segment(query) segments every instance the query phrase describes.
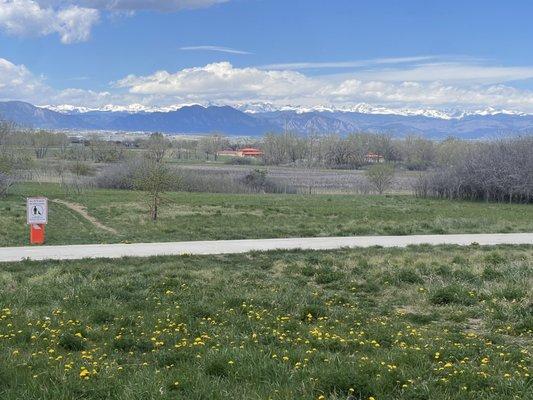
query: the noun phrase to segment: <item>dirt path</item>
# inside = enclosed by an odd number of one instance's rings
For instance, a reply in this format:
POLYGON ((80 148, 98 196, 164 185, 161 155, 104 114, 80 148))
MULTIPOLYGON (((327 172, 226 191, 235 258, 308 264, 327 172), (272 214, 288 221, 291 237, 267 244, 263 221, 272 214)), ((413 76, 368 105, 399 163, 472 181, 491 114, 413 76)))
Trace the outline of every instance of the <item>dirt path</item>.
POLYGON ((98 228, 114 234, 119 234, 116 230, 103 224, 94 217, 90 215, 87 211, 85 207, 77 203, 73 203, 58 199, 51 200, 55 203, 63 205, 80 215, 92 224, 98 228))

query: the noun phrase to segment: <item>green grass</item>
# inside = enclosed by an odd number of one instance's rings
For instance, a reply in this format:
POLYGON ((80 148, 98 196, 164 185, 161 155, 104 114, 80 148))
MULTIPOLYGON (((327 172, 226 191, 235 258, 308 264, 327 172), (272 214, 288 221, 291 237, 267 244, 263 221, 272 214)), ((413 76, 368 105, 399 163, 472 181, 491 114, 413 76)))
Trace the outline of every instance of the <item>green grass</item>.
POLYGON ((350 393, 356 399, 531 399, 533 246, 467 247, 418 247, 404 249, 367 249, 330 252, 275 252, 213 257, 195 256, 65 262, 28 262, 0 265, 0 396, 1 400, 92 399, 329 399, 346 399, 350 393))
POLYGON ((42 195, 51 198, 65 199, 84 205, 89 213, 105 225, 115 229, 119 234, 112 234, 97 228, 76 213, 61 205, 50 203, 50 222, 47 228, 47 244, 93 243, 130 241, 137 242, 255 238, 303 236, 392 235, 457 233, 477 233, 533 231, 533 205, 494 204, 425 199, 418 199, 410 196, 288 195, 258 195, 183 193, 168 193, 168 203, 161 208, 160 220, 156 223, 150 221, 144 196, 140 192, 108 190, 87 190, 79 196, 67 196, 56 184, 24 184, 17 187, 9 197, 0 200, 0 246, 12 246, 28 244, 28 228, 25 224, 25 196, 42 195))

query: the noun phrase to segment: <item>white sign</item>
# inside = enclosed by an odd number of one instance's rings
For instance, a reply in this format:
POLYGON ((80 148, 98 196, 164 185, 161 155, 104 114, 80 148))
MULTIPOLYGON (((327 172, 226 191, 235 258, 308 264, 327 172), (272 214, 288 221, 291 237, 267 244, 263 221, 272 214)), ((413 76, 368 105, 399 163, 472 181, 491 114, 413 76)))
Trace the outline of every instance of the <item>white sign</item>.
POLYGON ((39 198, 27 198, 27 224, 47 224, 48 220, 48 205, 47 198, 41 197, 39 198))

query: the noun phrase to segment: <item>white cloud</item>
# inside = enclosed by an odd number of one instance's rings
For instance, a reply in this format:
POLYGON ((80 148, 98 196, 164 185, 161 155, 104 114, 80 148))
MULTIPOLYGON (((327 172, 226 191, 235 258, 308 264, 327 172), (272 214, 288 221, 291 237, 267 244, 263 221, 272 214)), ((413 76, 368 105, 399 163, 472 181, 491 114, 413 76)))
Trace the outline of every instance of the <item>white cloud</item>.
POLYGON ((131 93, 145 95, 155 94, 160 95, 174 96, 191 99, 238 99, 248 97, 255 97, 259 95, 271 98, 281 98, 289 96, 304 96, 319 89, 320 83, 309 78, 300 73, 292 71, 266 71, 255 68, 235 68, 228 62, 221 62, 207 65, 203 67, 187 68, 172 74, 166 71, 159 71, 151 75, 142 77, 131 75, 117 82, 115 86, 128 89, 131 93))
POLYGON ((51 26, 48 22, 53 18, 53 10, 41 8, 39 4, 31 0, 0 0, 0 27, 9 34, 18 35, 26 35, 34 32, 39 35, 45 35, 52 32, 51 26))
POLYGON ((92 27, 99 20, 99 13, 95 10, 73 6, 62 10, 57 13, 57 19, 59 23, 56 30, 59 32, 63 43, 70 43, 86 41, 89 39, 92 27))
POLYGON ((427 82, 436 81, 460 83, 465 82, 470 85, 474 83, 487 84, 524 80, 533 78, 533 67, 510 67, 486 65, 477 63, 451 62, 441 62, 437 63, 425 63, 408 66, 404 68, 382 69, 375 69, 359 72, 358 77, 363 80, 375 80, 397 82, 410 81, 427 82))
POLYGON ((317 69, 321 70, 334 69, 351 69, 347 74, 336 73, 334 78, 338 80, 354 78, 364 81, 405 82, 432 82, 439 81, 459 85, 464 83, 468 85, 477 84, 491 84, 533 79, 533 67, 529 66, 516 67, 488 65, 485 60, 467 57, 449 56, 415 56, 413 57, 379 58, 375 59, 331 62, 311 62, 268 64, 257 68, 268 70, 296 70, 317 69))
POLYGON ((44 36, 54 33, 58 33, 62 42, 67 44, 86 40, 89 38, 92 27, 99 21, 99 13, 96 9, 85 8, 73 5, 58 9, 41 6, 37 1, 31 0, 0 0, 0 29, 10 35, 31 36, 44 36))
POLYGON ((401 107, 405 106, 447 108, 459 108, 472 109, 488 107, 507 108, 519 111, 533 112, 533 91, 521 90, 507 86, 501 85, 462 87, 448 85, 441 82, 403 82, 399 83, 376 81, 362 81, 355 79, 350 79, 342 82, 330 93, 332 102, 349 104, 360 101, 377 104, 401 107))
POLYGON ((100 20, 101 12, 107 11, 132 13, 139 10, 150 10, 168 12, 190 9, 202 8, 229 1, 230 0, 0 0, 0 30, 10 35, 23 36, 45 36, 55 33, 59 34, 62 43, 68 44, 88 40, 93 26, 100 20))
POLYGON ((23 65, 16 65, 5 59, 0 58, 0 100, 27 99, 35 99, 41 96, 51 95, 51 90, 45 84, 42 78, 36 77, 23 65))
POLYGON ((252 53, 245 51, 231 48, 227 47, 207 45, 203 45, 205 46, 185 46, 180 48, 180 50, 189 51, 210 51, 226 53, 232 54, 247 55, 252 54, 252 53))
POLYGON ((262 69, 292 70, 315 69, 325 69, 334 68, 338 69, 343 68, 355 68, 388 64, 397 64, 408 63, 432 60, 440 57, 432 56, 416 56, 412 57, 379 58, 375 59, 363 60, 326 62, 308 62, 286 63, 269 64, 258 67, 262 69))
MULTIPOLYGON (((116 88, 126 88, 131 95, 150 96, 161 101, 216 101, 231 104, 238 102, 251 102, 262 101, 280 104, 309 105, 329 104, 348 105, 362 102, 401 107, 405 106, 420 107, 428 106, 445 108, 452 107, 476 108, 489 106, 509 108, 524 111, 533 112, 533 91, 521 90, 500 84, 480 85, 474 83, 468 86, 451 84, 440 81, 427 81, 423 79, 419 81, 365 80, 354 74, 350 77, 346 75, 310 77, 294 70, 265 70, 257 68, 236 68, 226 61, 199 67, 183 69, 174 73, 159 71, 151 75, 143 76, 131 75, 115 83, 116 88)), ((485 75, 493 80, 506 80, 511 74, 493 74, 490 66, 485 75)), ((519 76, 529 77, 528 73, 519 76)))
POLYGON ((256 68, 236 68, 228 62, 214 63, 199 67, 182 69, 175 72, 160 71, 144 76, 130 75, 110 86, 108 90, 96 91, 73 88, 58 90, 49 86, 44 78, 34 74, 25 67, 0 58, 0 101, 11 100, 24 100, 38 105, 47 104, 67 104, 89 107, 99 107, 109 104, 124 106, 139 104, 146 106, 167 106, 186 103, 211 103, 234 105, 240 103, 267 102, 277 105, 313 106, 322 105, 348 106, 360 103, 398 108, 432 108, 436 109, 453 108, 471 110, 489 107, 533 113, 533 91, 514 87, 501 83, 485 85, 457 85, 440 81, 408 81, 400 82, 381 80, 364 80, 356 76, 308 76, 298 71, 263 70, 256 68))
POLYGON ((48 85, 43 77, 35 75, 23 65, 17 65, 6 59, 0 57, 0 101, 7 101, 14 100, 27 101, 34 104, 40 104, 47 101, 58 104, 67 103, 78 104, 99 105, 104 104, 109 101, 128 101, 127 96, 115 97, 109 92, 99 92, 77 89, 56 90, 48 85))

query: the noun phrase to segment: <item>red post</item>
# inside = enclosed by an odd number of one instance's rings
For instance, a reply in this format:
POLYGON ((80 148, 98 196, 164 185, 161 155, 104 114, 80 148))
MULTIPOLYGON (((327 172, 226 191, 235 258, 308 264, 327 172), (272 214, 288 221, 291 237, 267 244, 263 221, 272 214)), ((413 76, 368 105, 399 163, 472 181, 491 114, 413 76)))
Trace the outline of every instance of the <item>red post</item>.
POLYGON ((30 227, 30 243, 33 245, 40 245, 44 244, 45 240, 45 224, 31 224, 30 227))

